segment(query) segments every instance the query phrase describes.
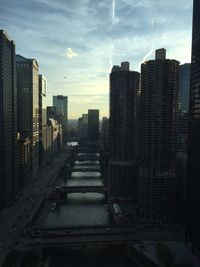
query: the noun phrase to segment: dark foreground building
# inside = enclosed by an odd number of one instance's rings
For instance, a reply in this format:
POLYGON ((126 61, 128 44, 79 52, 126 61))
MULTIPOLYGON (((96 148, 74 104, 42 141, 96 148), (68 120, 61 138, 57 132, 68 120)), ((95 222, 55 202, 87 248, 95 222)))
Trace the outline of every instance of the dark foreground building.
POLYGON ((110 110, 109 133, 109 186, 111 198, 114 200, 133 200, 136 196, 136 169, 137 165, 136 150, 136 142, 137 138, 136 121, 137 98, 139 90, 139 73, 134 71, 129 71, 129 62, 124 62, 119 66, 113 66, 110 76, 110 110))
POLYGON ((90 109, 88 111, 88 139, 91 141, 98 141, 99 137, 99 110, 91 109, 90 109))
POLYGON ((140 130, 139 153, 139 169, 138 173, 139 189, 139 200, 142 215, 147 219, 159 222, 170 222, 172 217, 175 206, 175 182, 176 176, 175 172, 176 166, 176 138, 177 124, 178 102, 179 72, 179 61, 166 59, 166 53, 165 49, 160 49, 156 51, 156 59, 144 62, 141 67, 141 90, 140 113, 140 130))
POLYGON ((188 199, 187 228, 189 236, 194 246, 200 249, 200 206, 199 208, 200 200, 200 25, 200 0, 194 0, 193 13, 193 25, 192 48, 191 73, 190 101, 189 110, 189 136, 188 159, 188 199))
POLYGON ((17 189, 18 185, 17 177, 16 172, 16 162, 17 140, 16 117, 16 78, 15 55, 15 44, 3 30, 0 30, 0 127, 1 125, 0 134, 0 209, 5 206, 14 195, 17 189))

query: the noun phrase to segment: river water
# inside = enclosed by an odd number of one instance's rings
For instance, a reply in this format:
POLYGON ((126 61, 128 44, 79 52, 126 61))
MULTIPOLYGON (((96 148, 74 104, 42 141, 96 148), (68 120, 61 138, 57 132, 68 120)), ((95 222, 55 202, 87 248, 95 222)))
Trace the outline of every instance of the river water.
MULTIPOLYGON (((107 226, 109 222, 109 215, 104 206, 105 202, 104 194, 96 193, 72 193, 67 195, 67 203, 63 203, 54 211, 49 213, 46 223, 46 226, 52 227, 59 226, 57 227, 83 226, 107 226)), ((70 178, 64 181, 63 180, 63 185, 72 186, 99 186, 103 185, 101 177, 101 173, 99 171, 99 153, 77 153, 77 159, 74 165, 74 170, 70 178), (82 170, 91 168, 94 171, 82 171, 82 170), (81 171, 78 171, 80 167, 81 171)))
MULTIPOLYGON (((50 212, 46 222, 46 226, 64 226, 68 227, 73 226, 103 226, 108 227, 109 221, 109 213, 104 209, 105 199, 104 194, 96 193, 73 193, 67 195, 67 202, 60 205, 54 212, 50 212)), ((110 247, 92 248, 72 249, 63 249, 59 250, 55 249, 49 253, 51 259, 50 262, 50 267, 118 267, 133 267, 133 264, 127 255, 126 251, 126 247, 108 246, 110 247)), ((63 182, 63 185, 74 186, 86 186, 90 185, 99 186, 103 184, 99 170, 99 153, 78 153, 77 157, 71 177, 63 182), (85 169, 91 168, 94 171, 82 171, 85 169)))

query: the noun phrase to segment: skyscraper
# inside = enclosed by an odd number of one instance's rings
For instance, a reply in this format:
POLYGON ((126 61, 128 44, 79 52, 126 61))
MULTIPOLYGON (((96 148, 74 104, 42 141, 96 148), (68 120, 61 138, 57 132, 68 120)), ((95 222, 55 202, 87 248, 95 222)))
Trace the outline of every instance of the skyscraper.
POLYGON ((189 101, 190 81, 190 63, 186 63, 182 65, 180 65, 180 70, 179 89, 179 107, 178 122, 178 126, 177 130, 178 138, 177 140, 178 144, 178 150, 181 151, 186 151, 187 149, 188 135, 188 121, 189 101))
POLYGON ((175 172, 176 166, 176 142, 178 103, 179 69, 179 61, 173 60, 165 59, 165 48, 156 52, 156 59, 144 62, 141 67, 141 85, 140 108, 140 130, 139 153, 139 166, 138 170, 139 192, 139 202, 142 215, 147 219, 159 222, 171 222, 173 212, 175 205, 175 182, 176 176, 175 172))
POLYGON ((56 118, 59 124, 62 124, 63 132, 63 137, 65 142, 67 138, 67 133, 68 115, 68 97, 66 96, 60 95, 56 95, 58 96, 53 96, 53 106, 56 107, 56 112, 57 118, 56 118))
POLYGON ((82 117, 78 119, 78 135, 80 140, 83 139, 87 139, 88 137, 88 114, 82 114, 82 117))
POLYGON ((181 113, 188 113, 189 107, 189 100, 190 82, 190 77, 191 65, 190 63, 186 63, 182 65, 180 65, 180 74, 179 91, 179 107, 181 111, 181 113))
POLYGON ((137 137, 136 122, 137 98, 139 91, 139 83, 140 73, 133 71, 129 71, 129 62, 122 62, 121 66, 113 66, 110 76, 110 108, 109 131, 109 145, 110 149, 109 154, 109 184, 110 194, 112 199, 127 200, 132 200, 136 198, 136 176, 137 166, 136 141, 137 137))
POLYGON ((28 59, 20 55, 16 55, 17 73, 17 96, 18 118, 18 131, 22 138, 29 138, 31 142, 31 171, 33 176, 35 176, 39 168, 39 100, 38 73, 39 67, 37 61, 34 59, 28 59))
POLYGON ((44 129, 46 129, 47 123, 47 117, 46 102, 46 98, 47 82, 44 76, 40 74, 39 77, 39 166, 41 167, 45 162, 46 141, 46 134, 42 134, 44 133, 44 129))
POLYGON ((200 26, 200 0, 194 0, 193 9, 193 23, 192 46, 191 74, 190 93, 189 116, 189 135, 188 158, 188 199, 187 228, 189 236, 194 246, 200 249, 200 211, 199 207, 200 199, 200 142, 200 26))
POLYGON ((92 141, 98 141, 99 137, 99 110, 91 109, 89 109, 88 112, 88 139, 92 141))
POLYGON ((16 170, 17 132, 16 125, 16 76, 15 53, 15 45, 14 41, 9 38, 5 31, 0 30, 0 123, 1 127, 0 134, 0 209, 4 207, 13 196, 17 189, 18 185, 16 170))

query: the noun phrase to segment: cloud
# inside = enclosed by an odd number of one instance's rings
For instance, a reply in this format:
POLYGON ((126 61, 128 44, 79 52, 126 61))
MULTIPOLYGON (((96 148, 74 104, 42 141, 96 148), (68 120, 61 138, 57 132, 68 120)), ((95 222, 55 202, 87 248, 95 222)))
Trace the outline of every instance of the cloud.
MULTIPOLYGON (((113 65, 118 64, 123 61, 129 61, 133 70, 140 70, 140 63, 147 59, 153 58, 152 50, 162 47, 167 48, 167 57, 178 59, 181 63, 190 62, 191 44, 192 1, 184 0, 163 1, 153 0, 83 0, 79 1, 69 0, 1 0, 0 17, 1 25, 16 42, 16 52, 28 58, 36 58, 39 64, 40 72, 46 76, 48 83, 47 104, 52 105, 52 95, 57 94, 70 95, 75 93, 81 95, 98 94, 107 94, 109 90, 109 79, 108 75, 113 65)), ((100 98, 88 97, 88 103, 86 103, 87 97, 81 97, 73 96, 69 102, 69 117, 79 117, 87 108, 95 106, 108 113, 109 98, 105 96, 100 98)))
POLYGON ((78 56, 78 55, 74 50, 73 52, 72 48, 68 48, 65 54, 68 58, 73 58, 78 56))

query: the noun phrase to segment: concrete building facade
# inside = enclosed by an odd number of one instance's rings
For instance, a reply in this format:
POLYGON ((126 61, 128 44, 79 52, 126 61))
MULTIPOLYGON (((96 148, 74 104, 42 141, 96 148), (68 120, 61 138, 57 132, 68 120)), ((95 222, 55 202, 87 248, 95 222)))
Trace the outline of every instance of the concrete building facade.
POLYGON ((31 172, 33 177, 36 175, 39 169, 39 94, 38 77, 38 73, 39 67, 37 61, 34 59, 28 59, 20 55, 16 55, 17 75, 17 96, 18 118, 17 122, 18 126, 18 131, 20 134, 21 138, 29 138, 31 142, 31 172))
POLYGON ((67 139, 67 133, 68 115, 68 97, 66 96, 60 95, 56 95, 58 96, 53 96, 53 106, 56 107, 56 115, 57 115, 56 119, 60 125, 61 124, 62 124, 63 134, 63 138, 65 142, 67 139))
POLYGON ((46 128, 47 122, 47 116, 46 101, 47 83, 47 82, 44 76, 40 74, 39 77, 39 166, 41 167, 46 163, 45 161, 45 157, 44 152, 45 154, 46 140, 46 134, 43 134, 43 128, 47 129, 46 128))
POLYGON ((138 171, 139 191, 139 203, 142 215, 147 219, 159 222, 171 222, 175 211, 175 204, 176 158, 176 147, 177 137, 176 139, 177 127, 178 103, 179 73, 179 61, 166 59, 165 58, 166 51, 162 49, 155 55, 160 55, 153 60, 150 60, 143 63, 141 67, 141 85, 140 108, 140 115, 139 119, 140 123, 139 156, 139 167, 138 171))
POLYGON ((136 120, 137 114, 137 96, 139 92, 139 85, 140 73, 133 71, 129 71, 129 62, 122 62, 120 66, 113 66, 110 76, 110 108, 109 131, 109 184, 110 194, 112 199, 127 200, 136 200, 136 188, 137 156, 136 152, 137 140, 136 120))

